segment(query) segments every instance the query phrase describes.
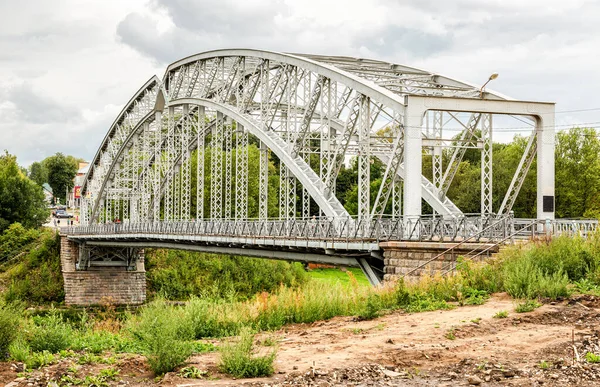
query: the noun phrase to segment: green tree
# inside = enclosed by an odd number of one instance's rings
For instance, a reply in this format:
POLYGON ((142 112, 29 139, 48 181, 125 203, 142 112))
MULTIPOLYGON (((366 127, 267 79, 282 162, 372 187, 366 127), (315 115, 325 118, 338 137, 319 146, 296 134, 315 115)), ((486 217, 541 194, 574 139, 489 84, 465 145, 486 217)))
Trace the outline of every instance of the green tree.
POLYGON ((29 169, 29 178, 35 182, 40 186, 47 182, 48 178, 48 172, 46 168, 42 162, 33 162, 29 169))
POLYGON ((24 175, 17 164, 16 157, 9 154, 6 150, 4 155, 0 156, 0 232, 6 229, 11 224, 18 221, 26 227, 38 227, 46 220, 47 214, 42 188, 24 175))
POLYGON ((71 156, 65 156, 61 153, 56 153, 56 154, 45 159, 43 162, 48 172, 48 183, 52 189, 55 197, 59 198, 66 194, 67 190, 73 189, 73 180, 77 172, 77 168, 76 159, 71 156))
POLYGON ((598 217, 600 213, 600 143, 599 134, 594 128, 575 128, 568 131, 558 133, 555 151, 556 173, 556 217, 570 218, 583 217, 598 217))

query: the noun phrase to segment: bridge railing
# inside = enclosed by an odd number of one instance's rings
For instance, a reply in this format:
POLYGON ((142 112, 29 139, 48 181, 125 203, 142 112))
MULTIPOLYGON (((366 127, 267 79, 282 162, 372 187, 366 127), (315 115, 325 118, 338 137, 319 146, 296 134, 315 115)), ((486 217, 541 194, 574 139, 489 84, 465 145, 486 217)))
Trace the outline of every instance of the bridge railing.
MULTIPOLYGON (((286 220, 275 219, 173 221, 130 223, 110 223, 81 226, 62 227, 61 232, 72 235, 158 234, 183 235, 205 235, 262 238, 283 238, 329 240, 362 241, 412 240, 425 241, 462 241, 466 239, 474 239, 478 241, 495 241, 504 239, 508 235, 512 235, 516 238, 531 238, 530 226, 532 219, 516 219, 509 216, 499 217, 474 214, 467 214, 455 217, 434 215, 414 217, 384 218, 371 218, 367 219, 318 217, 286 220)), ((549 234, 553 235, 576 234, 585 236, 598 228, 598 221, 592 220, 537 220, 537 234, 549 234)))
POLYGON ((408 240, 431 241, 459 241, 477 235, 477 239, 496 240, 510 234, 516 226, 513 217, 498 217, 467 214, 455 217, 434 215, 395 218, 387 217, 366 219, 317 217, 286 220, 273 219, 263 220, 207 220, 171 222, 167 221, 134 223, 106 223, 62 228, 62 233, 73 235, 159 234, 184 235, 204 235, 265 238, 294 238, 328 240, 368 241, 408 240))

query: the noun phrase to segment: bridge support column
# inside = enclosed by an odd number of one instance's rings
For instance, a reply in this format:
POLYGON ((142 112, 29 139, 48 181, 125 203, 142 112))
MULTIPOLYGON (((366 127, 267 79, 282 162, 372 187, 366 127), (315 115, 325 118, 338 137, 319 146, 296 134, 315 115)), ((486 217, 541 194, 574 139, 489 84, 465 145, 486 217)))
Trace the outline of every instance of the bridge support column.
MULTIPOLYGON (((103 303, 110 303, 120 305, 138 305, 144 303, 146 298, 146 283, 143 250, 136 250, 135 256, 128 265, 113 266, 119 260, 112 260, 110 249, 104 249, 104 256, 96 264, 86 265, 85 270, 78 270, 82 256, 91 254, 90 248, 75 241, 70 240, 65 236, 61 235, 61 265, 64 282, 65 298, 65 304, 82 306, 95 305, 103 303)), ((121 259, 122 249, 114 249, 114 255, 121 259)))
POLYGON ((552 106, 551 112, 547 113, 536 120, 537 142, 537 215, 538 219, 555 219, 555 213, 555 149, 554 106, 552 106))
POLYGON ((409 105, 407 101, 404 119, 405 120, 404 153, 404 215, 410 217, 417 217, 421 215, 421 206, 422 196, 421 192, 422 168, 422 133, 423 115, 426 110, 422 104, 417 103, 409 105))
MULTIPOLYGON (((434 276, 439 274, 443 274, 455 267, 459 256, 472 256, 492 246, 491 244, 479 243, 466 243, 457 248, 450 251, 449 249, 457 245, 454 243, 424 242, 384 242, 379 245, 383 249, 384 263, 384 281, 396 281, 402 278, 406 281, 417 281, 422 275, 434 276)), ((498 246, 494 246, 476 259, 481 260, 498 251, 498 246)))

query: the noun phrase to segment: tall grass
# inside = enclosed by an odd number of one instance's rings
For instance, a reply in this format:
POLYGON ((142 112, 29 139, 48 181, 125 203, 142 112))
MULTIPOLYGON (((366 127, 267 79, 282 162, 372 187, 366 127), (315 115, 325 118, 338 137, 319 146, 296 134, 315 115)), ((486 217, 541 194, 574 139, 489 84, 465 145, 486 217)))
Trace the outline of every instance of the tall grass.
POLYGON ((272 350, 268 353, 262 355, 257 353, 253 345, 254 336, 250 328, 246 327, 240 331, 240 336, 237 342, 226 343, 220 348, 221 358, 219 368, 224 372, 238 378, 244 378, 266 376, 271 376, 274 372, 273 362, 276 356, 276 351, 272 350))
POLYGON ((150 367, 156 374, 161 375, 172 370, 186 360, 193 351, 194 347, 191 341, 193 337, 193 331, 181 308, 169 306, 164 300, 159 299, 143 307, 138 316, 130 318, 128 329, 140 343, 146 355, 150 367))
POLYGON ((1 300, 0 301, 0 360, 3 360, 9 356, 9 347, 17 337, 18 328, 20 324, 20 318, 22 311, 21 305, 12 304, 8 304, 1 300))

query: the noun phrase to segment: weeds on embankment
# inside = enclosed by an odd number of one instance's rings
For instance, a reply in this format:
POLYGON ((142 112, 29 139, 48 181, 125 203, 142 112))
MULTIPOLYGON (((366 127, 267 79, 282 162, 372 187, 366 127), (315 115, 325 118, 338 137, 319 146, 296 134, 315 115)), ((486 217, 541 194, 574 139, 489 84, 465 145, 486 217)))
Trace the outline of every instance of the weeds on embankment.
POLYGON ((222 353, 221 370, 237 375, 262 375, 271 373, 275 350, 262 357, 255 357, 252 332, 277 329, 290 323, 309 323, 338 316, 356 316, 362 319, 376 318, 387 311, 400 309, 413 312, 452 308, 461 305, 479 305, 495 292, 505 291, 515 298, 526 300, 518 305, 517 312, 531 310, 537 305, 536 298, 556 299, 577 291, 600 294, 600 237, 593 235, 587 239, 566 237, 506 248, 493 260, 483 263, 460 261, 455 274, 444 277, 424 277, 417 283, 406 284, 401 281, 378 288, 359 285, 352 273, 348 273, 349 281, 345 283, 310 280, 298 287, 280 286, 276 291, 260 293, 249 299, 193 297, 184 305, 173 305, 160 298, 131 313, 119 317, 109 310, 92 318, 84 312, 75 319, 65 320, 59 310, 51 311, 44 316, 22 317, 22 307, 0 302, 0 341, 0 351, 15 360, 27 363, 29 367, 39 367, 53 362, 62 357, 74 357, 79 364, 105 361, 107 353, 131 352, 144 354, 154 372, 161 375, 185 363, 190 354, 214 349, 212 345, 197 341, 204 338, 243 335, 238 343, 226 345, 222 353))

